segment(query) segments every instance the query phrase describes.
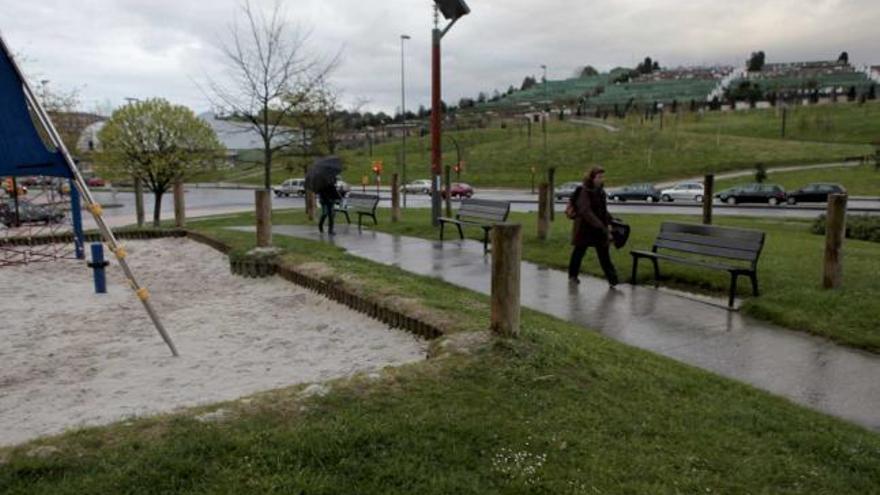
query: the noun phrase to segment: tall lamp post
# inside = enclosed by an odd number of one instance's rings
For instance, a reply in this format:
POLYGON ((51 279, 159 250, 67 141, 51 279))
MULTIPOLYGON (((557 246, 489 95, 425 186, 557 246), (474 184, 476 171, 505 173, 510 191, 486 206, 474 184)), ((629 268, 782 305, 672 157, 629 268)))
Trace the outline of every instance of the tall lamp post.
POLYGON ((545 103, 549 105, 548 101, 549 101, 548 83, 547 74, 547 65, 540 65, 541 69, 543 69, 543 82, 545 97, 545 103))
POLYGON ((432 224, 437 227, 441 211, 440 187, 442 170, 442 154, 441 141, 442 137, 441 80, 441 40, 460 18, 468 14, 470 10, 464 0, 434 0, 434 28, 432 32, 432 109, 431 116, 432 152, 431 161, 432 183, 432 224), (441 13, 449 22, 445 28, 441 30, 439 24, 439 17, 441 13))
MULTIPOLYGON (((406 124, 406 103, 405 80, 405 69, 404 46, 405 41, 412 38, 404 33, 401 37, 401 108, 403 129, 402 146, 402 181, 404 185, 407 184, 406 161, 406 146, 408 130, 406 124)), ((407 208, 407 188, 403 187, 403 207, 407 208)))

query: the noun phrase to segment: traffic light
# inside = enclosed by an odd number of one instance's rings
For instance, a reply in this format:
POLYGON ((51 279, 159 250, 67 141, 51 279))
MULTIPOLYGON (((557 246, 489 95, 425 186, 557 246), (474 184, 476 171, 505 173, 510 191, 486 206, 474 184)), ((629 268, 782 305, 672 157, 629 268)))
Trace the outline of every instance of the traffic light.
POLYGON ((380 160, 376 160, 375 162, 374 160, 372 167, 372 171, 377 175, 381 175, 383 171, 383 162, 380 160))

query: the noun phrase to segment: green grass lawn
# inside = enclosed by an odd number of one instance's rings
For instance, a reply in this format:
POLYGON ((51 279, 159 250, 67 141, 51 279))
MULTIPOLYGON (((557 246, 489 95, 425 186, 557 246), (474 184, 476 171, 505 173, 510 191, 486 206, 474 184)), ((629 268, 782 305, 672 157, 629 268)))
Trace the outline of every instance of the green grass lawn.
MULTIPOLYGON (((613 186, 635 182, 667 180, 717 172, 752 168, 758 161, 768 166, 793 164, 834 162, 849 156, 858 156, 873 152, 869 145, 788 141, 725 134, 718 136, 684 130, 686 126, 668 125, 661 131, 657 122, 650 125, 628 124, 622 132, 617 133, 565 123, 553 122, 548 128, 546 161, 540 125, 533 126, 533 136, 530 144, 524 127, 516 125, 500 128, 448 132, 448 136, 459 143, 466 166, 460 180, 479 186, 530 188, 532 179, 531 168, 536 167, 538 181, 542 180, 546 164, 557 167, 558 181, 579 180, 591 163, 602 163, 608 169, 609 181, 613 186)), ((349 150, 340 153, 347 166, 342 178, 352 184, 359 184, 364 173, 374 180, 370 169, 373 160, 380 159, 385 163, 385 182, 390 181, 391 173, 402 171, 399 165, 400 143, 395 141, 374 146, 371 157, 367 149, 349 150)), ((429 173, 430 141, 428 136, 408 140, 408 180, 427 178, 429 173)), ((276 184, 303 173, 278 165, 273 171, 272 183, 276 184)), ((259 168, 251 167, 249 176, 237 172, 239 182, 257 185, 263 182, 259 168)), ((444 163, 451 165, 457 161, 457 155, 451 139, 444 139, 444 163)))
MULTIPOLYGON (((821 289, 824 237, 809 233, 810 221, 718 217, 716 225, 762 230, 767 233, 765 248, 760 260, 758 273, 762 296, 751 299, 748 283, 739 284, 739 296, 747 298, 742 308, 745 313, 792 329, 806 331, 855 347, 880 353, 880 305, 874 304, 880 295, 880 244, 848 240, 845 247, 844 270, 844 288, 835 292, 821 289)), ((524 224, 524 259, 558 269, 566 269, 570 252, 570 222, 559 216, 552 226, 550 241, 544 242, 537 240, 534 214, 513 213, 510 220, 524 224)), ((729 289, 729 277, 726 273, 673 264, 661 264, 663 285, 694 292, 725 296, 729 289)), ((632 237, 627 248, 611 252, 622 280, 628 281, 631 273, 630 248, 649 249, 663 221, 700 222, 699 218, 685 217, 664 218, 657 215, 623 215, 624 220, 632 226, 632 237)), ((379 210, 379 230, 411 236, 436 239, 438 230, 431 227, 427 210, 412 209, 405 212, 403 222, 392 225, 388 210, 379 210)), ((283 212, 276 215, 274 223, 306 223, 307 219, 301 212, 283 212)), ((592 275, 602 276, 593 251, 585 259, 584 271, 592 275)), ((641 265, 639 283, 650 283, 652 274, 649 265, 641 265)), ((243 216, 238 220, 229 220, 230 224, 247 224, 251 217, 243 216)), ((482 234, 479 229, 471 229, 467 234, 478 240, 482 234)))
MULTIPOLYGON (((880 141, 880 101, 872 101, 862 105, 841 102, 835 105, 826 105, 793 107, 788 109, 786 120, 786 140, 818 141, 834 143, 870 143, 880 141)), ((691 115, 683 120, 681 128, 707 134, 722 134, 773 139, 781 139, 782 121, 782 113, 776 109, 730 112, 708 112, 702 117, 691 115)))
MULTIPOLYGON (((778 184, 784 187, 788 191, 793 191, 812 183, 835 183, 842 184, 850 195, 880 196, 880 171, 872 165, 864 165, 857 167, 835 168, 772 173, 768 174, 767 182, 778 184)), ((753 182, 753 178, 741 178, 716 181, 716 191, 742 184, 753 182)))
MULTIPOLYGON (((718 493, 806 493, 865 494, 876 490, 880 473, 880 436, 729 380, 615 342, 597 334, 531 311, 524 311, 522 336, 516 340, 499 340, 470 354, 441 356, 424 363, 384 371, 380 380, 357 378, 332 383, 332 392, 324 398, 300 399, 298 387, 258 395, 252 401, 222 404, 233 413, 227 421, 205 424, 192 417, 210 408, 74 432, 14 449, 0 449, 0 489, 4 494, 161 493, 443 494, 718 493), (52 445, 60 450, 43 458, 26 455, 36 445, 52 445)), ((486 329, 489 311, 487 297, 436 281, 351 257, 328 245, 276 236, 290 263, 324 263, 333 276, 366 290, 408 300, 435 313, 459 333, 486 329)), ((221 230, 238 219, 194 222, 197 229, 222 238, 241 251, 252 246, 254 235, 221 230)))

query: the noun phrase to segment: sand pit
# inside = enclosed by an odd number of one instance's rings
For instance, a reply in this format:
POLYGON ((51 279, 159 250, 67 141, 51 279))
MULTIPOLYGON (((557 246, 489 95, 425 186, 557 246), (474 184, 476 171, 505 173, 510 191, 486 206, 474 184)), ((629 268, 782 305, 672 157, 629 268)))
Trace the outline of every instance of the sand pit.
POLYGON ((173 359, 115 265, 109 269, 109 295, 95 296, 90 273, 81 262, 65 261, 1 269, 0 277, 0 445, 12 445, 74 427, 105 424, 130 417, 166 412, 184 407, 235 399, 244 395, 298 383, 317 382, 425 359, 427 344, 408 333, 391 328, 276 277, 258 280, 231 276, 226 257, 205 246, 182 238, 126 243, 136 275, 152 291, 154 303, 180 351, 181 358, 173 359))

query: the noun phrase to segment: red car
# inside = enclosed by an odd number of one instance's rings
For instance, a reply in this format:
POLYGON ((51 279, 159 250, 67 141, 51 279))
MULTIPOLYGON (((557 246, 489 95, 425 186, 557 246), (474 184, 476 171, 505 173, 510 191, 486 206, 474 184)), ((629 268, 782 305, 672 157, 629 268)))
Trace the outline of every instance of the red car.
POLYGON ((88 186, 91 187, 105 187, 107 182, 103 179, 99 177, 91 177, 86 180, 88 186))
MULTIPOLYGON (((463 183, 453 183, 450 190, 450 194, 452 198, 470 198, 473 196, 474 192, 473 188, 467 184, 463 183)), ((446 199, 446 192, 445 189, 442 193, 442 197, 446 199)))

